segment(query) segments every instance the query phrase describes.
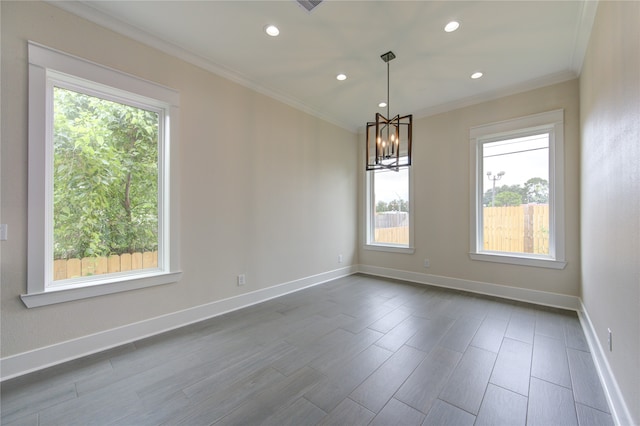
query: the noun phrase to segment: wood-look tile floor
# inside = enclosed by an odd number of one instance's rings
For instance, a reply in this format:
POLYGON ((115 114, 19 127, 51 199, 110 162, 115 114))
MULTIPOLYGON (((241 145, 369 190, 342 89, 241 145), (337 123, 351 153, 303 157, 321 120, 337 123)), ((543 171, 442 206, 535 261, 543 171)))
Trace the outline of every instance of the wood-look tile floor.
POLYGON ((614 424, 576 314, 481 296, 360 275, 353 275, 128 345, 1 383, 1 425, 309 425, 600 425, 614 424))

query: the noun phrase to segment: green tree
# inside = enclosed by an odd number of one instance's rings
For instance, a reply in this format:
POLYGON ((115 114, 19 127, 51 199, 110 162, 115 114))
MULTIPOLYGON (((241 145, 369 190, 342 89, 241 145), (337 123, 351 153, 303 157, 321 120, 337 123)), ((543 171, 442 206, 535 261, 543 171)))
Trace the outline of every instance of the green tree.
POLYGON ((408 202, 402 199, 397 199, 390 201, 388 205, 388 211, 397 211, 408 212, 408 202))
POLYGON ((548 204, 549 196, 549 184, 547 180, 537 177, 528 180, 524 185, 525 204, 526 203, 548 204))
MULTIPOLYGON (((496 202, 495 206, 498 206, 498 196, 500 193, 507 192, 515 193, 520 195, 522 202, 524 202, 524 190, 521 186, 517 184, 518 185, 504 185, 495 188, 496 202)), ((493 189, 488 189, 483 195, 483 205, 488 206, 492 206, 493 196, 493 189)))
POLYGON ((158 113, 55 87, 54 94, 54 182, 53 186, 54 218, 54 258, 96 256, 157 249, 158 221, 158 113))
POLYGON ((504 191, 497 194, 495 198, 495 206, 518 206, 522 204, 522 195, 519 193, 511 191, 504 191))
POLYGON ((379 213, 389 211, 389 207, 387 202, 380 200, 376 205, 376 213, 379 213))

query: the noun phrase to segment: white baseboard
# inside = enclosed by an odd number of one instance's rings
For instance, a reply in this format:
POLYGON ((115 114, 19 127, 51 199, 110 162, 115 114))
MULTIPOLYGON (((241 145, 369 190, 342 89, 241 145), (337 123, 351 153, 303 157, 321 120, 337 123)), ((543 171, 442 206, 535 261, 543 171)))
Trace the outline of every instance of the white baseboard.
POLYGON ((378 276, 402 280, 417 283, 466 291, 475 293, 547 306, 577 311, 579 308, 579 297, 554 293, 522 288, 513 287, 489 283, 441 276, 393 269, 367 265, 359 265, 358 272, 378 276))
POLYGON ((214 317, 236 310, 342 277, 350 275, 358 271, 356 266, 350 266, 311 276, 214 302, 97 333, 11 356, 0 359, 0 382, 48 367, 96 353, 128 343, 165 332, 214 317))
POLYGON ((581 325, 587 341, 596 369, 604 390, 615 424, 621 426, 634 424, 631 414, 605 355, 605 352, 598 338, 585 306, 580 299, 580 309, 578 313, 581 325))

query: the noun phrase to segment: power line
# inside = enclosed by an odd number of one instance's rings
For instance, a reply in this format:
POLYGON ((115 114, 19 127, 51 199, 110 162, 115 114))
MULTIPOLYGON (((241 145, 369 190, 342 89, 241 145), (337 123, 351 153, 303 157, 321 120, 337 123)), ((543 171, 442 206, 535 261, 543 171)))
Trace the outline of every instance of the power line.
POLYGON ((525 150, 517 151, 512 151, 505 153, 490 155, 483 155, 483 158, 488 158, 500 156, 515 154, 520 153, 535 151, 540 150, 548 149, 548 147, 543 147, 541 148, 534 148, 525 150))

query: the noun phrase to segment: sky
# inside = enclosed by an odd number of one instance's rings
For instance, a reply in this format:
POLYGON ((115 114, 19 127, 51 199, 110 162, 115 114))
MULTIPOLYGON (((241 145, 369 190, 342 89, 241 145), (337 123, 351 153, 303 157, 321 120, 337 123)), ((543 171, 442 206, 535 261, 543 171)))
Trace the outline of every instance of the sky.
POLYGON ((491 172, 494 178, 500 171, 505 173, 496 183, 496 188, 505 185, 519 185, 523 186, 526 181, 537 176, 549 181, 549 163, 548 134, 530 136, 503 141, 483 143, 483 192, 492 188, 493 182, 487 176, 487 172, 491 172))
POLYGON ((384 171, 376 172, 375 189, 375 197, 376 201, 383 201, 387 202, 398 199, 409 200, 408 192, 409 194, 408 179, 409 167, 404 167, 399 169, 399 171, 384 171))

